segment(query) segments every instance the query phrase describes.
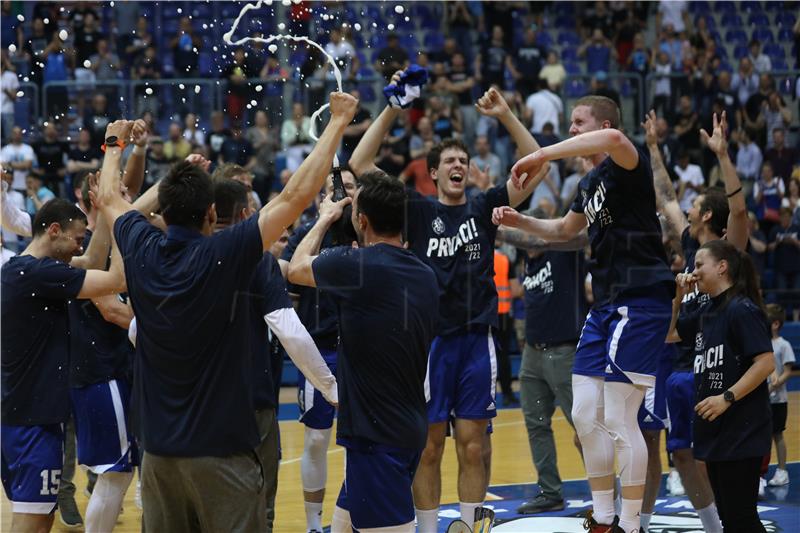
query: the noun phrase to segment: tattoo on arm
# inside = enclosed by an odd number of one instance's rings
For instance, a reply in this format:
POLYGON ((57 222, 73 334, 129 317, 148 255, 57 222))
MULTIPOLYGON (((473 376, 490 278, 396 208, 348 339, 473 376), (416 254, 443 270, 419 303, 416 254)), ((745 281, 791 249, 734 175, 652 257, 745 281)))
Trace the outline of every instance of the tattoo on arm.
POLYGON ((582 249, 589 244, 588 236, 586 231, 581 232, 570 240, 562 242, 550 242, 520 230, 502 227, 499 227, 497 234, 496 239, 501 242, 508 244, 527 251, 544 251, 548 250, 561 251, 573 251, 582 249))
POLYGON ((677 197, 658 147, 653 147, 650 149, 651 157, 651 164, 654 177, 654 182, 657 200, 657 203, 660 207, 671 201, 677 201, 677 197))

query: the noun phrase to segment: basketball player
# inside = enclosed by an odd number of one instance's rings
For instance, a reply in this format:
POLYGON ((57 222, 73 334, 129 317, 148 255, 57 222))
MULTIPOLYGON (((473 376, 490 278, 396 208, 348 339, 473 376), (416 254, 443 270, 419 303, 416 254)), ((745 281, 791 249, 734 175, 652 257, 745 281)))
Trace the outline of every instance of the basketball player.
MULTIPOLYGON (((714 116, 712 136, 702 130, 701 135, 708 146, 717 156, 725 189, 709 189, 695 198, 687 217, 681 211, 670 179, 665 168, 657 143, 655 113, 651 110, 644 124, 647 144, 651 157, 655 183, 657 206, 675 240, 680 241, 685 261, 685 274, 694 270, 694 257, 698 248, 709 241, 725 238, 739 249, 744 250, 749 236, 746 205, 736 170, 728 154, 726 115, 714 116)), ((663 396, 666 400, 669 416, 667 447, 672 456, 689 498, 698 514, 706 531, 715 533, 722 531, 710 484, 703 464, 696 461, 692 452, 695 395, 693 369, 695 348, 692 340, 677 344, 673 369, 663 386, 663 394, 656 385, 655 397, 663 396)), ((644 432, 649 448, 650 463, 647 489, 642 514, 642 527, 647 528, 661 478, 660 453, 658 439, 660 432, 644 432)), ((684 298, 687 313, 708 298, 694 290, 684 298)))
POLYGON ((592 492, 593 512, 587 519, 587 528, 593 532, 638 532, 647 463, 647 448, 637 423, 637 414, 646 389, 654 385, 657 362, 655 354, 663 345, 668 331, 674 282, 662 244, 649 158, 618 130, 620 118, 618 105, 606 97, 588 96, 578 100, 572 112, 570 131, 572 138, 536 151, 517 162, 512 169, 512 180, 524 185, 552 161, 571 156, 590 158, 595 168, 581 180, 576 198, 567 214, 556 220, 541 220, 521 215, 509 207, 497 208, 494 214, 495 222, 522 229, 548 240, 556 241, 569 239, 588 226, 592 252, 592 286, 595 303, 587 317, 577 349, 573 371, 573 421, 584 452, 584 460, 592 492), (620 469, 622 503, 620 517, 614 515, 614 462, 615 448, 620 469))
MULTIPOLYGON (((121 292, 125 285, 122 262, 118 249, 114 245, 110 271, 80 268, 107 254, 96 245, 80 257, 86 226, 86 217, 77 206, 63 199, 52 199, 37 212, 32 228, 33 240, 21 254, 10 259, 2 269, 2 482, 12 506, 11 531, 49 531, 52 526, 63 460, 63 427, 70 415, 68 378, 69 366, 69 346, 67 302, 73 299, 91 299, 121 292)), ((107 172, 119 173, 119 164, 108 164, 107 172)))
MULTIPOLYGON (((300 374, 298 378, 298 401, 300 408, 300 422, 305 426, 303 453, 301 457, 301 474, 307 533, 322 533, 322 510, 327 480, 327 459, 335 411, 332 405, 324 400, 320 392, 300 374)), ((331 294, 316 288, 292 284, 289 290, 298 295, 298 314, 332 373, 336 374, 337 347, 339 338, 336 302, 331 294)), ((285 273, 297 247, 319 219, 308 222, 292 234, 280 260, 282 269, 285 273)), ((350 171, 342 171, 342 179, 346 194, 352 198, 356 189, 356 180, 350 171)), ((333 247, 332 234, 326 233, 321 244, 321 250, 333 247)), ((330 198, 333 193, 332 174, 326 178, 325 193, 330 198)))
MULTIPOLYGON (((316 146, 278 196, 252 218, 211 236, 216 219, 211 179, 205 171, 187 162, 176 164, 158 188, 159 201, 167 227, 166 235, 152 226, 119 195, 116 175, 102 174, 98 202, 101 212, 108 218, 124 251, 129 292, 137 320, 135 392, 139 442, 145 450, 142 472, 142 497, 145 509, 144 526, 151 531, 222 530, 263 530, 267 527, 262 466, 253 453, 260 441, 252 400, 252 357, 247 351, 248 321, 235 319, 236 310, 247 313, 239 293, 249 290, 250 280, 263 254, 310 202, 322 184, 344 130, 353 117, 357 101, 349 95, 335 92, 330 98, 331 119, 316 146)), ((126 121, 117 121, 109 126, 104 167, 118 161, 132 125, 126 121)))
POLYGON ((402 233, 405 223, 406 187, 398 180, 381 173, 361 174, 361 185, 352 201, 352 221, 358 235, 359 247, 342 246, 318 252, 325 233, 351 201, 348 197, 334 204, 329 196, 321 205, 319 219, 297 248, 289 266, 289 280, 298 284, 322 288, 337 297, 341 340, 339 348, 338 371, 341 402, 337 427, 337 443, 346 448, 346 474, 334 513, 331 531, 335 533, 351 532, 412 533, 414 529, 414 508, 411 485, 426 439, 427 428, 424 384, 428 349, 433 338, 438 317, 438 289, 435 273, 403 245, 402 233))
MULTIPOLYGON (((493 330, 498 327, 497 296, 493 280, 493 254, 496 229, 491 220, 492 209, 504 205, 517 205, 530 196, 532 190, 544 174, 530 180, 524 188, 516 188, 510 181, 468 198, 465 194, 469 167, 469 149, 460 140, 446 139, 430 150, 426 160, 431 176, 437 184, 438 199, 430 199, 411 191, 409 198, 406 235, 410 249, 436 272, 440 296, 440 323, 431 349, 426 388, 428 395, 428 439, 414 483, 414 500, 420 532, 436 532, 441 491, 441 466, 449 415, 455 414, 454 434, 459 465, 458 489, 462 521, 473 523, 475 509, 483 504, 488 481, 482 450, 489 420, 496 416, 495 395, 497 371, 493 330)), ((374 160, 383 139, 401 111, 388 105, 367 131, 351 157, 350 166, 357 177, 375 170, 374 160)), ((499 91, 492 88, 478 101, 477 108, 481 113, 498 118, 524 153, 538 149, 538 145, 529 132, 512 113, 499 91)))
MULTIPOLYGON (((275 512, 275 496, 277 491, 279 458, 279 437, 276 396, 272 364, 271 346, 267 326, 279 340, 303 376, 308 373, 310 382, 315 383, 326 400, 335 404, 338 400, 335 379, 294 310, 278 262, 268 250, 255 270, 249 294, 251 308, 250 321, 250 348, 253 358, 254 404, 261 442, 256 450, 263 465, 266 488, 265 493, 267 513, 267 531, 272 531, 275 512)), ((232 178, 248 172, 237 165, 224 165, 215 171, 214 197, 217 220, 215 231, 219 231, 245 220, 254 213, 246 186, 232 178)))

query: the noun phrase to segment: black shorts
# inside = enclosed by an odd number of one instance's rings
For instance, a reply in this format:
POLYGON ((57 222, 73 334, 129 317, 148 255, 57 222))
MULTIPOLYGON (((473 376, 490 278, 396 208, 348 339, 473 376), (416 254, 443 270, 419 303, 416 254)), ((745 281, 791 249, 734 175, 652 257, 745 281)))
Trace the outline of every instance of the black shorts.
POLYGON ((782 433, 786 429, 787 411, 788 403, 771 403, 773 435, 774 434, 782 433))

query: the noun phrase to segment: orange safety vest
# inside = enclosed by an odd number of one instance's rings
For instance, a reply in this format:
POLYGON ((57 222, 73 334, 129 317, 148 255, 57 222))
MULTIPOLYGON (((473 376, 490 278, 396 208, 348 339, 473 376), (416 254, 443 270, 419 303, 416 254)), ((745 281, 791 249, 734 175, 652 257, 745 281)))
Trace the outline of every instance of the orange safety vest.
POLYGON ((512 300, 509 279, 509 260, 507 256, 495 250, 494 255, 494 280, 498 296, 498 314, 506 314, 510 312, 512 300))

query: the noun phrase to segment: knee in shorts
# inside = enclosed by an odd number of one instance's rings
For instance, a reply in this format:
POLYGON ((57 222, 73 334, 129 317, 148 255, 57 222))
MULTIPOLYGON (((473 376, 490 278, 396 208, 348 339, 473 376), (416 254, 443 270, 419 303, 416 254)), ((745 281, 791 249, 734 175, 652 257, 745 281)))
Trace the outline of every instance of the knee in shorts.
POLYGON ((322 430, 307 428, 304 437, 304 447, 308 454, 316 458, 327 453, 327 449, 329 445, 331 429, 322 430))
POLYGON ((574 427, 578 436, 582 437, 592 432, 597 426, 599 422, 597 418, 598 415, 596 406, 592 405, 588 402, 582 402, 574 401, 571 414, 574 427))

